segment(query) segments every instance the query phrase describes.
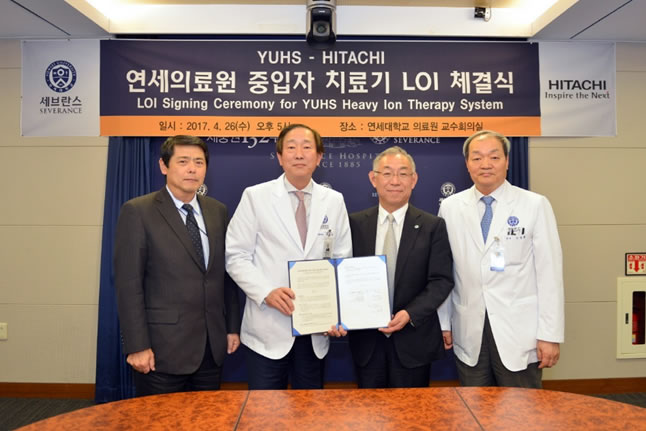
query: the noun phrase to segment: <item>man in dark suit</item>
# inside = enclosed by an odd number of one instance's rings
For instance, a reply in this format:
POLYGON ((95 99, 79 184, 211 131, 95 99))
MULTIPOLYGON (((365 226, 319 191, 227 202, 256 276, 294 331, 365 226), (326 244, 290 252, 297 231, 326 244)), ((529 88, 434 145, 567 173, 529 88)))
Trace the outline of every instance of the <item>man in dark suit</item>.
POLYGON ((240 314, 236 287, 224 271, 224 241, 228 220, 226 207, 215 199, 196 195, 198 188, 203 184, 209 160, 208 147, 201 139, 189 136, 176 136, 167 139, 161 147, 160 170, 166 177, 166 188, 128 201, 122 207, 116 231, 114 258, 114 276, 123 344, 128 363, 135 369, 135 383, 138 396, 181 391, 219 389, 224 352, 233 353, 239 346, 240 314))
POLYGON ((369 177, 379 196, 379 205, 350 215, 350 219, 354 256, 382 254, 387 255, 392 317, 386 329, 349 331, 349 343, 355 365, 359 388, 399 387, 425 387, 429 385, 430 375, 430 362, 444 355, 443 339, 436 310, 443 302, 453 288, 452 267, 452 256, 445 224, 442 219, 412 206, 408 202, 418 179, 413 158, 402 148, 395 146, 385 150, 375 158, 369 177))

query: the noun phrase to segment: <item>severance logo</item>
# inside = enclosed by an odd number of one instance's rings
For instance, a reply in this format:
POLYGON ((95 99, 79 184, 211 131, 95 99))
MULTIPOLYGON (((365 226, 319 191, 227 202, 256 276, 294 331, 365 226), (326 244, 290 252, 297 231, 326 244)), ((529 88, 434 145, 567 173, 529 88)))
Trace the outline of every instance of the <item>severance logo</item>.
POLYGON ((76 84, 77 74, 76 70, 72 64, 63 60, 59 60, 50 64, 46 70, 45 75, 45 81, 49 88, 58 93, 67 92, 76 84))
MULTIPOLYGON (((76 82, 77 76, 77 72, 74 66, 68 62, 63 60, 59 60, 51 63, 47 68, 45 74, 45 81, 48 87, 53 91, 58 94, 67 92, 73 88, 76 82)), ((48 115, 69 114, 83 114, 83 104, 81 98, 73 95, 56 95, 52 96, 46 95, 40 97, 39 110, 40 114, 48 115)))

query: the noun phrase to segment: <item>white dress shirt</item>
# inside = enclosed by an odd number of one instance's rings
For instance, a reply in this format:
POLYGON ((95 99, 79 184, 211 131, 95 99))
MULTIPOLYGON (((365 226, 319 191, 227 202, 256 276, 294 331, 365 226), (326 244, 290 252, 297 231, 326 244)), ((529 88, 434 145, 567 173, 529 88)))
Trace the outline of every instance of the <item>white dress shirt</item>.
MULTIPOLYGON (((193 208, 193 213, 199 228, 205 263, 205 268, 208 267, 209 255, 209 245, 208 236, 202 211, 196 194, 189 203, 193 208)), ((187 211, 181 207, 185 204, 176 198, 168 187, 166 186, 170 196, 178 210, 184 224, 186 224, 187 211)))
POLYGON ((285 175, 284 180, 285 187, 288 193, 293 209, 294 215, 298 207, 299 202, 298 198, 294 192, 299 191, 304 192, 304 203, 306 211, 306 220, 309 226, 309 219, 312 196, 313 183, 311 179, 306 187, 301 190, 298 189, 289 182, 285 175))
MULTIPOLYGON (((383 249, 385 237, 388 229, 388 223, 387 216, 390 214, 379 204, 379 209, 377 227, 376 235, 375 252, 376 255, 383 254, 383 249)), ((408 202, 406 204, 392 213, 394 217, 393 227, 395 235, 396 244, 398 250, 402 233, 404 220, 408 207, 408 202)))

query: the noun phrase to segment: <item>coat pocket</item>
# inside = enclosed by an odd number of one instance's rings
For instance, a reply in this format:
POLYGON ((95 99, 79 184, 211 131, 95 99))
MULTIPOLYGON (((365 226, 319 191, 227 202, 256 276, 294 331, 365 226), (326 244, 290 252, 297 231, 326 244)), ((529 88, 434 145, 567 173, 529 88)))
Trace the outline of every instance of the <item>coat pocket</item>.
POLYGON ((146 311, 147 319, 149 324, 174 324, 178 323, 178 313, 176 310, 158 309, 147 309, 146 311))

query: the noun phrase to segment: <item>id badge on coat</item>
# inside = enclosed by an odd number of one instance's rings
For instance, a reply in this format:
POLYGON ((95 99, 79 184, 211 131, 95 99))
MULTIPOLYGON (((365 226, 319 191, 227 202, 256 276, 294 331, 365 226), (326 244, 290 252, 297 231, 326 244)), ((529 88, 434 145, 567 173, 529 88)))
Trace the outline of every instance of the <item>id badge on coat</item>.
POLYGON ((495 242, 493 246, 493 250, 491 254, 490 270, 497 272, 503 272, 505 265, 504 248, 499 238, 495 236, 495 242))
POLYGON ((334 235, 332 229, 327 229, 329 230, 325 233, 323 253, 323 258, 326 259, 330 259, 332 258, 332 254, 334 247, 334 235))

